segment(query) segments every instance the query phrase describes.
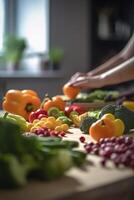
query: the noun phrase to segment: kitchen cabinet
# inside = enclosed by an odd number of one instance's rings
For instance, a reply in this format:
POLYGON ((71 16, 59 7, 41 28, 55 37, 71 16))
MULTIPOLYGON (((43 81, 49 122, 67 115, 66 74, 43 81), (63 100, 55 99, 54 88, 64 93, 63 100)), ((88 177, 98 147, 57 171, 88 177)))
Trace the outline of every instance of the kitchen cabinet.
POLYGON ((103 63, 111 57, 120 51, 126 44, 131 36, 133 32, 134 24, 134 17, 133 13, 134 7, 134 1, 132 0, 121 0, 117 1, 113 0, 106 1, 108 0, 91 0, 89 4, 90 4, 89 9, 89 15, 90 21, 89 30, 90 34, 89 39, 89 46, 91 54, 90 59, 90 65, 92 69, 103 63))

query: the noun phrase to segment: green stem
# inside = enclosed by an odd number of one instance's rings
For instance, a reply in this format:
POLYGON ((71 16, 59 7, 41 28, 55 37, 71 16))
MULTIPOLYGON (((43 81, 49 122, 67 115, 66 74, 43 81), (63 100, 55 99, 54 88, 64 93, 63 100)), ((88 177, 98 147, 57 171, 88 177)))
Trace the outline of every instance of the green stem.
POLYGON ((3 118, 6 119, 8 115, 8 112, 5 112, 3 118))

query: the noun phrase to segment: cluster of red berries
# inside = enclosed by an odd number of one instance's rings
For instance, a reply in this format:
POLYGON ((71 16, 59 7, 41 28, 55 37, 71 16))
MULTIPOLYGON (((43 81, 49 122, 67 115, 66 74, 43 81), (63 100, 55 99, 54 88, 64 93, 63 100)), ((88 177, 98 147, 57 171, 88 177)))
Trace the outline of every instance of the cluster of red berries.
POLYGON ((52 137, 50 136, 55 137, 64 137, 65 136, 65 132, 63 131, 57 131, 49 129, 45 127, 46 128, 39 128, 34 131, 35 134, 41 137, 52 137))
POLYGON ((133 168, 134 170, 134 139, 133 137, 125 136, 119 136, 121 137, 104 138, 100 139, 100 141, 96 143, 91 142, 84 145, 86 152, 92 154, 100 156, 102 158, 101 163, 104 167, 109 159, 110 160, 114 163, 115 166, 119 167, 123 166, 133 168))

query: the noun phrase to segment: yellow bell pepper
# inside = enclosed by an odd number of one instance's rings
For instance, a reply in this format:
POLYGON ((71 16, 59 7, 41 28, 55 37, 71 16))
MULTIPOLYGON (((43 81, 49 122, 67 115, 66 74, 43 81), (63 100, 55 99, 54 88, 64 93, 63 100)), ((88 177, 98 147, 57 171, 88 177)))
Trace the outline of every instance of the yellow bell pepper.
POLYGON ((127 101, 129 100, 125 101, 122 103, 123 106, 133 111, 134 111, 134 101, 127 101))

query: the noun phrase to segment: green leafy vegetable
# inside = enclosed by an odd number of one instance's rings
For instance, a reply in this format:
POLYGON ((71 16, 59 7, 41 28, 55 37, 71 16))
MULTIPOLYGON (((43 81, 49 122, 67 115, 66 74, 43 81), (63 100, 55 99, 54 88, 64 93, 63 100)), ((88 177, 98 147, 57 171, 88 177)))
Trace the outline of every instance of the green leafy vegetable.
POLYGON ((36 136, 27 136, 21 134, 20 126, 17 125, 4 118, 0 118, 0 187, 10 188, 14 187, 18 187, 26 185, 29 177, 41 179, 46 180, 52 180, 61 176, 69 169, 73 166, 80 166, 85 162, 86 154, 78 151, 73 150, 74 147, 78 147, 78 142, 74 141, 62 140, 61 138, 53 137, 43 138, 36 136))

